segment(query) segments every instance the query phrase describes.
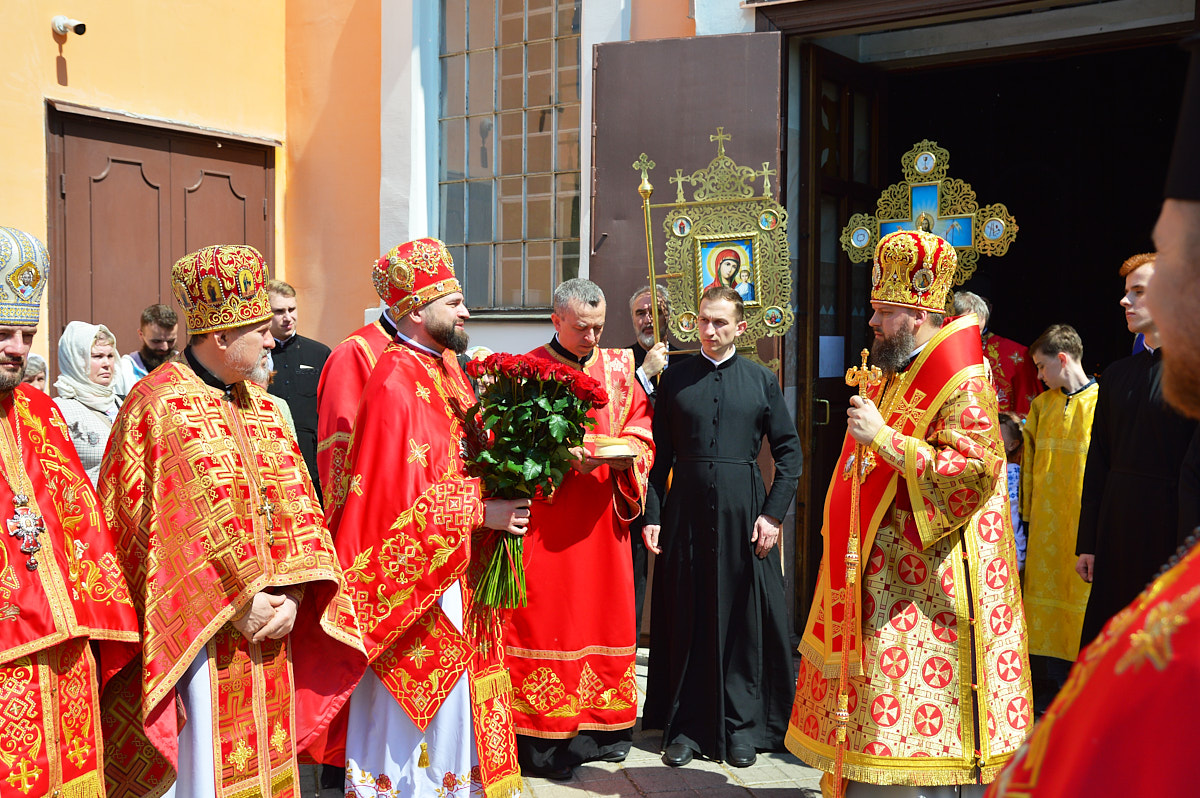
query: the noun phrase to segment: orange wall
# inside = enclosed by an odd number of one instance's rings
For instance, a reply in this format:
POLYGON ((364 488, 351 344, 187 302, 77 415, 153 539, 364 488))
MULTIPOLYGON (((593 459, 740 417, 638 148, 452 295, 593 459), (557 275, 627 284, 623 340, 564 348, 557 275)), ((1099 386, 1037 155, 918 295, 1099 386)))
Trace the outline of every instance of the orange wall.
POLYGON ((362 309, 379 305, 369 277, 370 267, 379 256, 380 128, 380 0, 287 0, 287 193, 283 206, 285 267, 278 274, 296 287, 300 333, 333 346, 362 324, 362 309))
POLYGON ((695 36, 695 20, 688 18, 689 0, 633 0, 630 21, 630 40, 690 37, 695 36))
MULTIPOLYGON (((0 198, 0 225, 17 227, 47 239, 47 141, 45 100, 49 98, 281 141, 285 139, 284 45, 284 0, 122 0, 118 2, 82 2, 75 0, 22 0, 4 2, 5 44, 0 50, 0 137, 4 178, 0 198), (56 39, 51 29, 51 17, 65 12, 87 23, 87 33, 56 39)), ((281 204, 287 173, 281 162, 277 172, 277 207, 281 204)), ((286 251, 281 245, 283 224, 277 224, 276 252, 286 251)), ((35 351, 48 351, 44 334, 35 343, 35 351)))

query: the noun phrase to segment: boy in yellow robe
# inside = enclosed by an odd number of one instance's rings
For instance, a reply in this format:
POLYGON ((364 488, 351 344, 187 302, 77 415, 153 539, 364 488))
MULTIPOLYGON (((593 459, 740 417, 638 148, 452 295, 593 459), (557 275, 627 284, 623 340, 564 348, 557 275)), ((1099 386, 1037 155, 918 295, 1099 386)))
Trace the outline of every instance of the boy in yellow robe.
POLYGON ((1063 683, 1072 663, 1078 655, 1081 630, 1091 585, 1081 580, 1075 570, 1075 548, 1084 473, 1099 385, 1081 368, 1082 342, 1075 329, 1062 323, 1049 327, 1029 348, 1039 376, 1049 389, 1033 401, 1023 430, 1024 442, 1021 494, 1021 514, 1028 528, 1028 550, 1025 571, 1024 595, 1031 657, 1043 657, 1047 679, 1053 685, 1046 696, 1039 696, 1035 679, 1035 705, 1046 706, 1063 683))

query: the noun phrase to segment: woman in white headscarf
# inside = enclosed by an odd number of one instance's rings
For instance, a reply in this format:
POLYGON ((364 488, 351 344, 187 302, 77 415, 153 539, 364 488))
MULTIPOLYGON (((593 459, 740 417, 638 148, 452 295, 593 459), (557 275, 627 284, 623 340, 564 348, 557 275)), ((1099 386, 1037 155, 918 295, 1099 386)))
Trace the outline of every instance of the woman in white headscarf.
POLYGON ((118 355, 113 334, 103 325, 96 325, 73 320, 67 326, 58 344, 59 375, 54 385, 57 393, 56 401, 66 420, 71 437, 84 467, 94 486, 98 481, 100 468, 107 442, 119 405, 119 399, 114 389, 114 384, 118 355))

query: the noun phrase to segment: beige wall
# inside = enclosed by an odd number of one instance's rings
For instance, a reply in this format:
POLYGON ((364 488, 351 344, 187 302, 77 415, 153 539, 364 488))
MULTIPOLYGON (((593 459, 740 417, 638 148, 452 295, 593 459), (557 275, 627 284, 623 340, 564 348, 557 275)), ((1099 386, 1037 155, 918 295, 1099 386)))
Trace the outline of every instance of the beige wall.
POLYGON ((300 333, 333 346, 362 324, 363 309, 379 304, 369 278, 371 264, 379 257, 380 130, 380 55, 381 51, 380 0, 287 0, 287 191, 279 226, 285 230, 282 278, 296 286, 300 333))
MULTIPOLYGON (((0 55, 0 140, 3 144, 3 188, 0 192, 0 224, 24 229, 45 241, 47 234, 47 149, 46 98, 257 137, 285 141, 284 42, 284 0, 173 0, 167 3, 148 0, 96 3, 24 0, 4 3, 5 42, 0 55), (52 16, 70 11, 88 26, 84 36, 55 37, 51 29, 52 16)), ((280 158, 277 168, 277 206, 281 206, 287 171, 280 158)), ((276 224, 276 252, 282 252, 282 224, 276 224)), ((41 336, 34 349, 45 354, 48 342, 41 336)))
POLYGON ((630 30, 630 40, 640 40, 668 38, 693 37, 696 32, 695 20, 688 18, 689 8, 689 0, 633 0, 631 9, 630 30))

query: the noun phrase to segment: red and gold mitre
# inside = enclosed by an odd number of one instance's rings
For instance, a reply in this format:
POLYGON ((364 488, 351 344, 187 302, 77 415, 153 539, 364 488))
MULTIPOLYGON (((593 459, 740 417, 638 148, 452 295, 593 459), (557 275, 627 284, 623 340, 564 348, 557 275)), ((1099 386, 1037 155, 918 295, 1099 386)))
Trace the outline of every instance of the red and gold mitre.
POLYGON ((0 226, 0 325, 35 326, 39 323, 40 299, 46 285, 49 271, 49 259, 46 251, 39 239, 18 229, 0 226))
POLYGON ((434 238, 422 238, 394 247, 375 263, 372 273, 374 286, 381 299, 387 304, 393 319, 397 320, 412 310, 439 298, 462 290, 455 275, 453 260, 444 243, 434 238))
POLYGON ((266 320, 272 317, 266 286, 267 279, 265 262, 258 250, 246 245, 218 245, 203 248, 180 259, 172 268, 172 283, 176 299, 184 310, 189 334, 193 335, 233 328, 266 320))
POLYGON ((936 313, 945 313, 946 301, 958 263, 955 248, 945 240, 929 232, 904 230, 891 233, 881 239, 875 250, 872 275, 871 301, 927 310, 936 313))

